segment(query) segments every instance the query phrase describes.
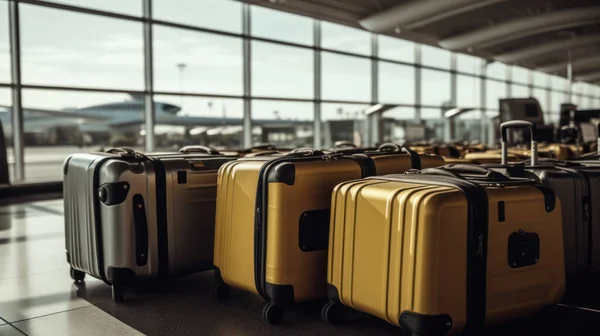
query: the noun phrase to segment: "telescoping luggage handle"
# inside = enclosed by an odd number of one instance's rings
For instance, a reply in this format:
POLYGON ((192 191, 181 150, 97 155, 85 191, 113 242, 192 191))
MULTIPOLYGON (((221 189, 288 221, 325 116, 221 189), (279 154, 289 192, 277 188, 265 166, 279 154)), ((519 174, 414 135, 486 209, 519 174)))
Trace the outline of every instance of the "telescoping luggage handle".
POLYGON ((192 146, 186 146, 180 149, 179 152, 184 153, 205 153, 211 155, 218 155, 222 154, 218 151, 212 148, 205 146, 198 145, 194 145, 192 146))
POLYGON ((509 121, 505 122, 500 125, 501 141, 501 164, 505 166, 508 162, 508 154, 507 133, 508 129, 525 128, 529 128, 531 135, 531 166, 537 166, 538 162, 537 140, 536 133, 536 127, 534 123, 528 121, 517 120, 513 121, 509 121))

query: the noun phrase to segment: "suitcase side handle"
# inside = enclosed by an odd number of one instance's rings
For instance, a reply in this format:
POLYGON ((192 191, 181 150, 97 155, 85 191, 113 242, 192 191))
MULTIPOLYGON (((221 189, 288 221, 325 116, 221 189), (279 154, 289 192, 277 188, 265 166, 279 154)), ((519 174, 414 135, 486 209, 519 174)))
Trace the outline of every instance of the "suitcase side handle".
POLYGON ((211 155, 218 155, 222 154, 218 151, 212 148, 205 146, 198 145, 194 145, 192 146, 186 146, 180 149, 179 152, 184 153, 205 153, 211 155))
POLYGON ((349 141, 337 141, 336 143, 335 141, 333 148, 337 149, 342 148, 357 148, 357 146, 353 143, 349 141))
POLYGON ((518 120, 504 122, 500 125, 501 141, 501 164, 504 165, 508 163, 507 133, 508 129, 528 128, 530 130, 531 138, 531 166, 537 166, 538 162, 536 127, 534 123, 528 121, 518 120))

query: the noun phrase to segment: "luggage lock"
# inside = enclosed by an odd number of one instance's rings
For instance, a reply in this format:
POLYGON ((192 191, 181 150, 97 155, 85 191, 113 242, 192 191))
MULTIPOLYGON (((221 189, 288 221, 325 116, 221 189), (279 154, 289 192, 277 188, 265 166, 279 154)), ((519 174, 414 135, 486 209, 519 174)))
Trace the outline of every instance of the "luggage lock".
POLYGON ((510 268, 519 268, 533 265, 538 263, 540 255, 540 240, 537 233, 528 233, 521 229, 517 232, 513 232, 509 237, 508 248, 508 260, 510 268))

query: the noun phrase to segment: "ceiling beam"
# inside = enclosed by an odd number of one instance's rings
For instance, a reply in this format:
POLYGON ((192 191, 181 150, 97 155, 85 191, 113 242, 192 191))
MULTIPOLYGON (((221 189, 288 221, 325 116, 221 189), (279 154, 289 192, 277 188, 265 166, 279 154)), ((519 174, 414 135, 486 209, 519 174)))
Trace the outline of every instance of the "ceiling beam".
POLYGON ((360 25, 366 29, 373 32, 382 33, 390 32, 396 28, 401 28, 414 29, 437 21, 500 2, 508 0, 413 0, 390 8, 372 15, 359 21, 360 25))
POLYGON ((454 50, 463 50, 469 48, 483 48, 503 43, 525 37, 536 35, 550 31, 554 31, 591 24, 600 21, 600 6, 590 6, 565 10, 561 10, 539 15, 525 17, 500 23, 495 25, 479 29, 455 36, 450 37, 439 41, 439 45, 445 49, 454 50))
MULTIPOLYGON (((588 57, 577 59, 571 63, 574 70, 577 70, 577 68, 584 68, 588 66, 595 65, 600 65, 600 55, 596 55, 588 57)), ((564 60, 564 61, 538 67, 538 70, 549 73, 553 73, 562 71, 567 69, 568 60, 564 60)))
POLYGON ((567 50, 594 44, 600 43, 600 34, 593 34, 591 35, 583 36, 572 39, 556 41, 553 41, 541 44, 537 44, 527 48, 519 49, 498 55, 494 57, 494 60, 505 63, 513 63, 536 58, 536 57, 545 56, 549 53, 553 53, 567 50))
POLYGON ((596 72, 590 73, 584 75, 578 76, 575 78, 579 81, 588 82, 592 82, 598 80, 600 80, 600 71, 596 72))

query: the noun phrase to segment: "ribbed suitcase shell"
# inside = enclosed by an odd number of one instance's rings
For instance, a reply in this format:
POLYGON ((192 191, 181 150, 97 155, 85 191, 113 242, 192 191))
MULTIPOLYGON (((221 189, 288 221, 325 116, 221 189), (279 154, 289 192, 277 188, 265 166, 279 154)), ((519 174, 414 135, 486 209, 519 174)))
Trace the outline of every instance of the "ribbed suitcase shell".
MULTIPOLYGON (((467 323, 468 299, 468 261, 473 241, 468 239, 468 201, 464 193, 456 188, 401 179, 397 176, 388 176, 398 181, 384 180, 373 178, 342 183, 335 188, 332 198, 332 214, 330 228, 328 278, 330 299, 340 301, 345 305, 381 318, 396 326, 410 324, 410 313, 433 317, 433 321, 422 320, 434 335, 462 332, 467 323), (443 319, 436 330, 436 316, 448 316, 451 320, 443 319)), ((565 286, 560 201, 556 198, 556 207, 550 212, 546 212, 544 195, 538 188, 530 186, 485 187, 489 203, 487 248, 474 248, 486 255, 485 324, 493 324, 534 314, 543 307, 557 302, 563 294, 565 286), (509 236, 521 230, 537 233, 541 242, 539 262, 531 266, 513 268, 508 264, 507 255, 509 236), (499 220, 499 202, 504 202, 505 216, 504 221, 499 220)))
POLYGON ((65 233, 67 258, 73 268, 103 280, 108 284, 113 283, 112 274, 117 270, 124 270, 134 277, 152 277, 185 274, 211 268, 212 263, 217 171, 222 164, 233 159, 232 157, 176 153, 156 155, 138 161, 112 154, 101 153, 73 154, 65 161, 64 178, 65 233), (109 190, 106 202, 100 201, 100 189, 109 190))

